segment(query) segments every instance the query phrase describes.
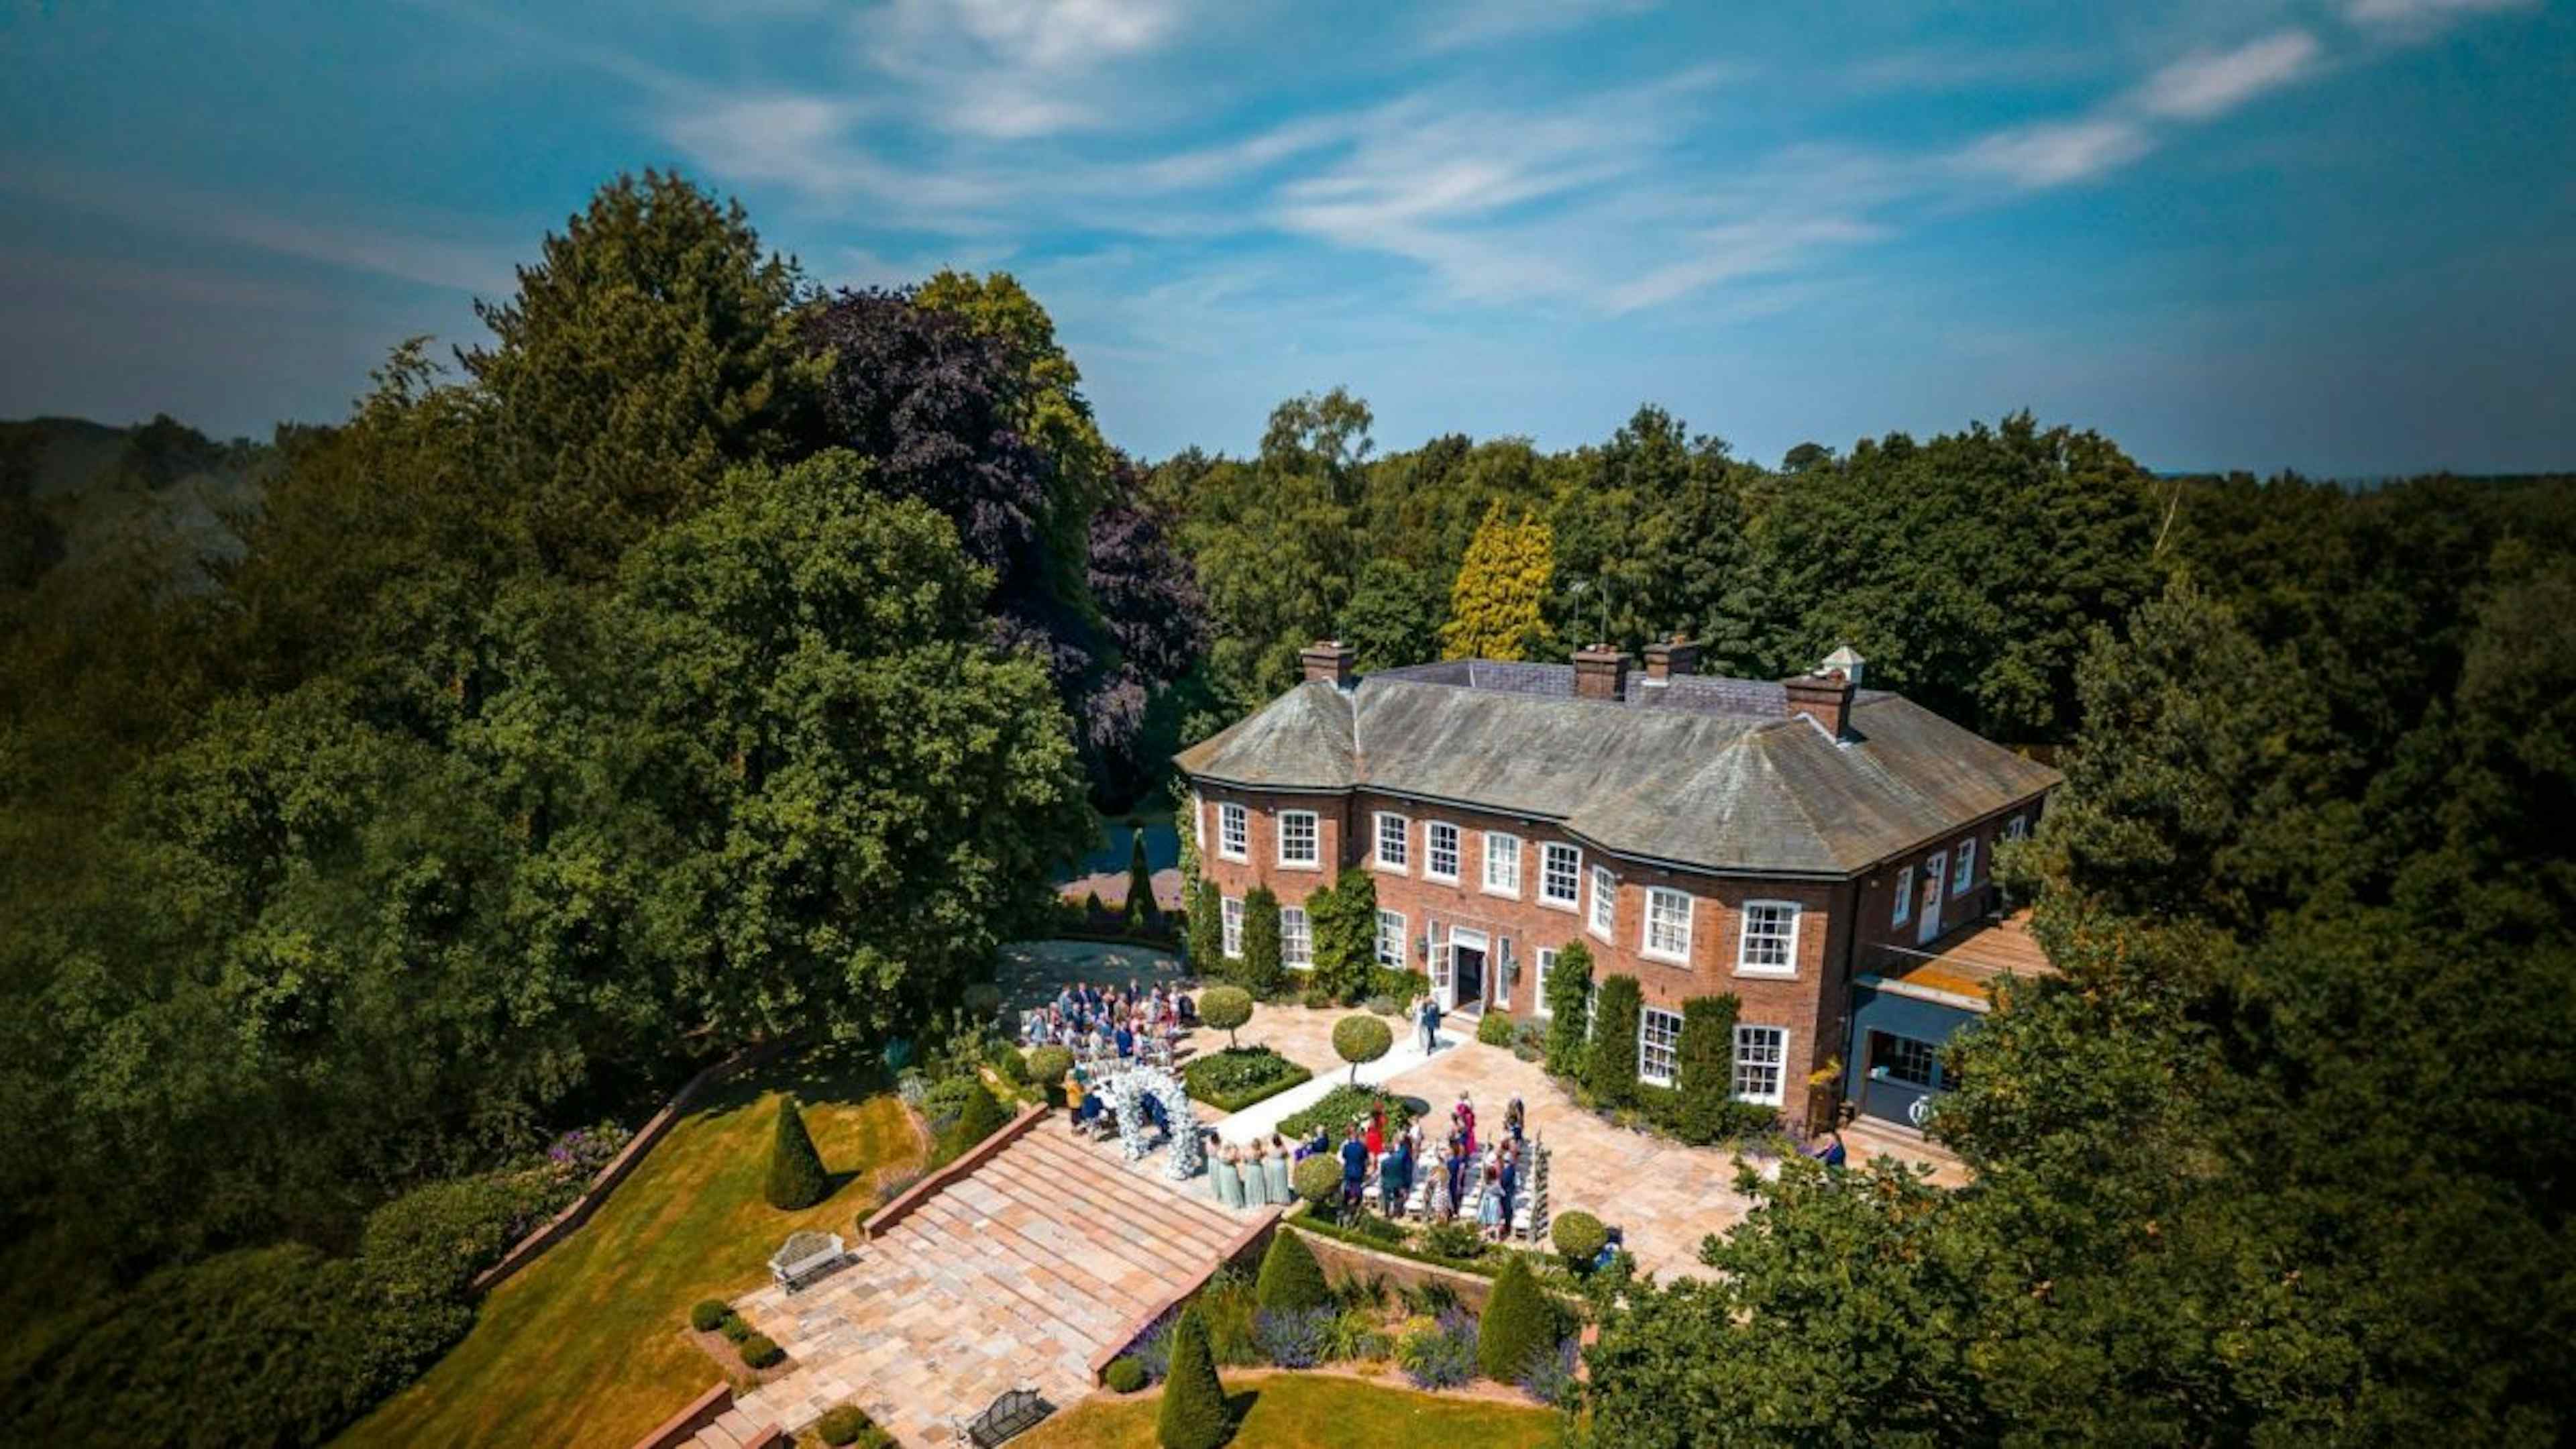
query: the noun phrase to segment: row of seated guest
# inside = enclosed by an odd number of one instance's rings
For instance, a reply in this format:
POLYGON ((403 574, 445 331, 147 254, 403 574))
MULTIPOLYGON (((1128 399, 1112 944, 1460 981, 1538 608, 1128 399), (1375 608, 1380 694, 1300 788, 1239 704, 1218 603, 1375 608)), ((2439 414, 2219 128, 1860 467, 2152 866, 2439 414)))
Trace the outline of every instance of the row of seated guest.
POLYGON ((1125 993, 1078 982, 1061 990, 1054 1002, 1023 1015, 1020 1036, 1026 1046, 1059 1045, 1091 1057, 1115 1053, 1121 1060, 1132 1060, 1152 1042, 1171 1046, 1195 1020, 1195 1005, 1186 993, 1157 984, 1149 992, 1139 993, 1133 981, 1125 993))
POLYGON ((1473 1102, 1462 1092, 1446 1134, 1433 1140, 1418 1121, 1390 1138, 1382 1108, 1352 1122, 1337 1145, 1329 1130, 1319 1125, 1314 1138, 1291 1146, 1276 1135, 1243 1148, 1227 1146, 1210 1155, 1211 1190, 1226 1206, 1286 1205, 1291 1199, 1291 1164, 1313 1155, 1331 1155, 1341 1164, 1343 1203, 1353 1207, 1372 1200, 1390 1217, 1414 1213, 1433 1221, 1450 1221, 1467 1212, 1485 1234, 1501 1241, 1512 1229, 1525 1174, 1525 1110, 1517 1097, 1509 1103, 1503 1137, 1477 1149, 1473 1102))

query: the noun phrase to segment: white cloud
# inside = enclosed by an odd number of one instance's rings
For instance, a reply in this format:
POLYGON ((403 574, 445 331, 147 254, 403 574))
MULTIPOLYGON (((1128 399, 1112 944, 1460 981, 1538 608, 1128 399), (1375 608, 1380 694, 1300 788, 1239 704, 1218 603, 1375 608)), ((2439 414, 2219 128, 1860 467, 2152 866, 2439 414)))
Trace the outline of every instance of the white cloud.
POLYGON ((1837 217, 1777 217, 1706 228, 1687 239, 1692 252, 1609 289, 1605 297, 1610 311, 1617 314, 1666 303, 1711 286, 1748 277, 1788 271, 1823 247, 1861 243, 1882 234, 1879 228, 1853 219, 1837 217))
POLYGON ((2344 9, 2348 18, 2358 24, 2399 26, 2435 24, 2465 14, 2523 8, 2536 4, 2538 0, 2352 0, 2344 9))
POLYGON ((1970 172, 1993 174, 2024 188, 2044 188, 2088 179, 2143 156, 2154 144, 2142 126, 2113 116, 2039 124, 1991 134, 1958 153, 1956 161, 1970 172))
POLYGON ((1433 13, 1427 20, 1426 49, 1436 53, 1577 28, 1608 17, 1643 14, 1657 8, 1661 0, 1468 0, 1433 13))
POLYGON ((1113 116, 1118 95, 1110 75, 1119 65, 1159 51, 1179 35, 1190 8, 1188 0, 898 0, 890 9, 853 14, 851 27, 871 65, 907 88, 924 117, 943 130, 979 138, 1018 140, 1101 126, 1113 116))
POLYGON ((2323 49, 2314 35, 2291 28, 2225 51, 2198 51, 2158 70, 2139 93, 2139 104, 2152 115, 2195 121, 2217 116, 2307 73, 2323 49))

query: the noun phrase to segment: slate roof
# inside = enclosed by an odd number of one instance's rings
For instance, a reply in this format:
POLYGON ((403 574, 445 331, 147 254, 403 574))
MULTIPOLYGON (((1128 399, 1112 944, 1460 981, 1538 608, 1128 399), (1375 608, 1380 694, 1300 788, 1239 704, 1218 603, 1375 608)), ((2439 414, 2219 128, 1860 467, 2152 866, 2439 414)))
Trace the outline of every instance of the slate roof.
POLYGON ((1726 873, 1840 877, 1942 839, 1974 819, 2022 802, 2061 782, 2059 775, 1890 692, 1859 690, 1840 744, 1802 716, 1790 715, 1778 683, 1687 676, 1654 686, 1632 672, 1625 702, 1577 699, 1571 667, 1465 661, 1382 672, 1345 691, 1325 682, 1302 683, 1243 721, 1175 757, 1190 777, 1252 789, 1339 792, 1360 788, 1548 820, 1609 853, 1726 873))

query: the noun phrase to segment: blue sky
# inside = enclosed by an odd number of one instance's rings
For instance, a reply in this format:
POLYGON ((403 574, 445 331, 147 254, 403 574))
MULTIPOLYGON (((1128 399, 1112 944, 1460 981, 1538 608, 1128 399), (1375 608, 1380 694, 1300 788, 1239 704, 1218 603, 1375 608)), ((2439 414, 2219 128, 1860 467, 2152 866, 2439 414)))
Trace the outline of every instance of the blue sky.
POLYGON ((507 292, 513 263, 615 171, 669 165, 743 199, 766 237, 830 284, 900 283, 946 265, 1015 271, 1053 311, 1111 440, 1149 458, 1192 444, 1244 452, 1281 397, 1343 383, 1372 402, 1382 449, 1454 430, 1568 446, 1601 438, 1646 399, 1768 461, 1799 440, 1942 430, 2019 408, 2108 432, 2148 465, 2342 473, 2576 468, 2576 23, 2565 0, 2343 0, 1994 5, 1507 0, 1398 6, 1317 0, 792 0, 302 4, 12 0, 0 12, 0 417, 66 411, 119 422, 165 410, 222 434, 339 416, 387 348, 411 332, 476 341, 471 298, 507 292))

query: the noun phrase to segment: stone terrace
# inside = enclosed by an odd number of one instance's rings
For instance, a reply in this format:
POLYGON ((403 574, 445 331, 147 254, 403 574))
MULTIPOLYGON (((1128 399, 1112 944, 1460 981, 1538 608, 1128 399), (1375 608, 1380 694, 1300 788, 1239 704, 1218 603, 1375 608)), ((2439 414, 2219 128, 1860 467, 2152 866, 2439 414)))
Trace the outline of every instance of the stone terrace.
POLYGON ((967 1176, 934 1194, 883 1236, 861 1248, 859 1263, 791 1297, 772 1285, 737 1302, 738 1311, 789 1351, 797 1370, 741 1398, 748 1419, 799 1431, 832 1406, 853 1400, 906 1445, 950 1445, 961 1425, 1006 1390, 1028 1385, 1062 1408, 1091 1392, 1093 1356, 1120 1343, 1140 1319, 1216 1263, 1261 1214, 1226 1211, 1208 1196, 1204 1178, 1178 1185, 1160 1178, 1161 1155, 1127 1165, 1115 1143, 1080 1140, 1059 1115, 1042 1121, 967 1176))

